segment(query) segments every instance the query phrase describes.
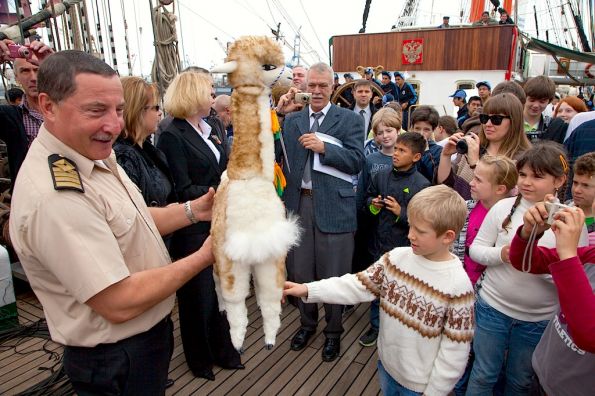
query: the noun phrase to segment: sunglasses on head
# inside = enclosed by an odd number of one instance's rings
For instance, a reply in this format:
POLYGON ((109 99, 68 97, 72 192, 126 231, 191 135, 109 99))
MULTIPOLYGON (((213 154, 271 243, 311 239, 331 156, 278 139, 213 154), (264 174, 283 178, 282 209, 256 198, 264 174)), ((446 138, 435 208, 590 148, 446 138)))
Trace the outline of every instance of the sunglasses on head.
POLYGON ((495 115, 481 114, 480 113, 479 118, 481 124, 487 124, 488 121, 491 121, 493 125, 501 125, 503 120, 506 119, 510 119, 510 117, 509 116, 499 115, 495 115))

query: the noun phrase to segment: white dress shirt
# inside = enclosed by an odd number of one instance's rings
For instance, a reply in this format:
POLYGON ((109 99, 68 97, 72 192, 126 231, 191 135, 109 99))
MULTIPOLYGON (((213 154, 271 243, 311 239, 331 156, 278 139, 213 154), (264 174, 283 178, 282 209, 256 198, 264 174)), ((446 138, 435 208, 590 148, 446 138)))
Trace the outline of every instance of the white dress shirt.
POLYGON ((214 154, 216 158, 217 162, 220 162, 220 157, 221 155, 214 144, 210 139, 212 127, 201 118, 198 123, 199 129, 191 123, 187 121, 195 130, 204 141, 214 154))

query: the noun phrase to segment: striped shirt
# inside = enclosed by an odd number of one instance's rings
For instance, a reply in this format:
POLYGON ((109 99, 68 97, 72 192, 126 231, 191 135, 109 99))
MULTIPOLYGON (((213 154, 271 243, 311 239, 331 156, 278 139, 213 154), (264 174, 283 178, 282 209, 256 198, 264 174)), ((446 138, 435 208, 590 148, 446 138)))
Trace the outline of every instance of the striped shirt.
POLYGON ((23 122, 28 141, 28 148, 33 141, 36 137, 43 121, 43 115, 30 107, 27 101, 27 96, 24 94, 22 103, 20 105, 22 111, 23 117, 23 122))

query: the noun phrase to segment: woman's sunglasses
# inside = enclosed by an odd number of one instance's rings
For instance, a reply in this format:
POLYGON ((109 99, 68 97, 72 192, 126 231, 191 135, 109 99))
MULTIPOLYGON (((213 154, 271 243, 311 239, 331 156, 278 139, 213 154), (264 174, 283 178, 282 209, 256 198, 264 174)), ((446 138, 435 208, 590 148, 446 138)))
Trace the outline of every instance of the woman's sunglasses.
POLYGON ((479 119, 481 124, 487 124, 488 121, 491 121, 493 125, 497 126, 502 124, 503 119, 510 119, 510 116, 498 115, 479 114, 479 119))

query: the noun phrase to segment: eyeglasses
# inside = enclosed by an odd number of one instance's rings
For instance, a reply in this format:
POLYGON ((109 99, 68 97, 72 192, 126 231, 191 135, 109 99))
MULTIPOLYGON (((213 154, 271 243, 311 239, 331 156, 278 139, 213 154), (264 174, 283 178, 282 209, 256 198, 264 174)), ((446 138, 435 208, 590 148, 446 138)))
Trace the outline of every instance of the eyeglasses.
POLYGON ((498 115, 479 114, 479 119, 481 124, 487 124, 488 121, 491 121, 493 125, 497 126, 502 124, 503 119, 510 119, 510 116, 498 115))
POLYGON ((144 109, 146 110, 151 109, 155 111, 160 111, 160 105, 156 105, 152 106, 145 106, 144 109))

